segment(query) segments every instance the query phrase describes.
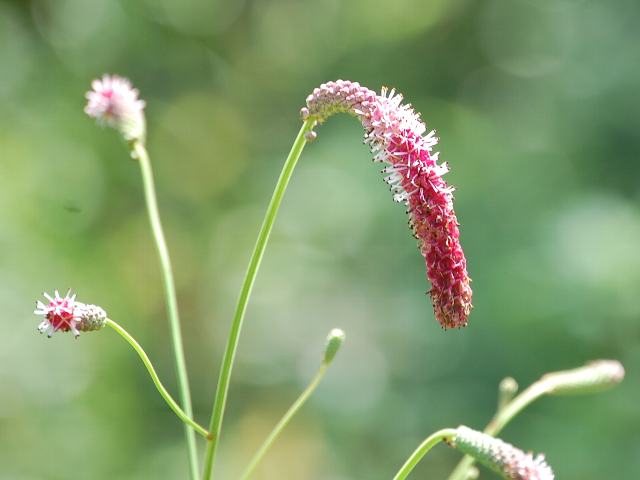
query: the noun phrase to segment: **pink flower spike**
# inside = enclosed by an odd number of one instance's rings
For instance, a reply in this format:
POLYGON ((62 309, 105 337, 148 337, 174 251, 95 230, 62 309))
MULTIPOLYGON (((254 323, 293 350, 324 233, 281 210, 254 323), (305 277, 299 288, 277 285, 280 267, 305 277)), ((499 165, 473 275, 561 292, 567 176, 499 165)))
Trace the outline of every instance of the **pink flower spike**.
POLYGON ((116 129, 124 136, 127 141, 144 140, 146 127, 143 110, 146 103, 138 98, 138 90, 133 87, 128 79, 115 75, 105 74, 102 78, 92 81, 92 89, 85 95, 88 102, 84 110, 90 117, 95 118, 98 122, 116 129))
POLYGON ((107 318, 106 312, 100 307, 93 305, 89 305, 76 301, 76 295, 71 295, 71 290, 62 298, 56 289, 53 297, 46 293, 42 293, 49 303, 37 301, 34 314, 44 316, 43 321, 39 325, 37 330, 41 333, 46 333, 49 338, 57 331, 72 332, 76 338, 80 335, 80 332, 98 330, 104 326, 107 318))
POLYGON ((384 180, 389 184, 395 201, 406 205, 414 235, 418 240, 420 251, 424 257, 431 286, 430 292, 436 318, 443 328, 461 327, 466 326, 472 306, 472 293, 464 255, 459 239, 460 234, 457 219, 453 207, 453 188, 448 186, 442 177, 449 169, 447 164, 437 164, 438 154, 432 151, 438 140, 433 130, 428 133, 425 125, 409 104, 403 104, 401 95, 383 88, 380 95, 354 82, 339 80, 321 85, 306 99, 307 106, 301 110, 302 118, 322 123, 334 113, 343 112, 356 116, 361 122, 365 130, 364 141, 370 147, 374 161, 386 164, 382 172, 387 175, 384 180))

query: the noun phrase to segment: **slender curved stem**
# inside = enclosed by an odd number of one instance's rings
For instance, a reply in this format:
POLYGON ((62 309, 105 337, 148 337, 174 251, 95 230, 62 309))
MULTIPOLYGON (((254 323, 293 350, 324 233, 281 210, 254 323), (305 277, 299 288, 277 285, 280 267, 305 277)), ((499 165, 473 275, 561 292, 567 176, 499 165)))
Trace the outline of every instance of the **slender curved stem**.
POLYGON ((484 433, 494 436, 498 434, 503 429, 506 424, 531 403, 548 392, 548 390, 543 382, 536 382, 530 386, 499 411, 486 427, 484 433))
MULTIPOLYGON (((493 418, 484 429, 484 433, 494 436, 498 434, 514 417, 534 401, 549 392, 548 386, 543 380, 539 380, 531 385, 495 414, 493 418)), ((475 459, 469 455, 465 455, 448 478, 448 480, 462 480, 466 478, 468 469, 475 463, 475 459)))
POLYGON ((150 360, 143 349, 139 344, 124 328, 114 321, 110 319, 106 319, 106 324, 113 329, 132 346, 139 356, 149 373, 158 391, 163 398, 176 415, 188 426, 208 440, 210 436, 208 431, 189 417, 178 405, 168 392, 161 382, 150 360))
MULTIPOLYGON (((134 156, 140 166, 148 215, 161 266, 173 349, 181 403, 188 417, 193 417, 193 413, 179 318, 176 293, 169 254, 160 219, 155 190, 151 165, 146 148, 140 141, 136 141, 131 144, 134 156)), ((198 464, 195 435, 191 429, 185 427, 185 431, 191 479, 198 480, 198 464)))
POLYGON ((241 477, 241 480, 248 480, 253 473, 255 469, 275 440, 292 418, 300 409, 315 390, 324 376, 329 365, 323 361, 318 371, 308 386, 290 407, 268 436, 251 460, 241 477))
POLYGON ((306 143, 305 135, 313 126, 314 120, 308 119, 302 126, 294 142, 290 152, 285 162, 265 215, 249 264, 240 293, 227 342, 217 386, 211 420, 210 428, 213 438, 207 445, 204 463, 203 480, 207 480, 211 477, 223 419, 232 369, 244 316, 249 298, 276 216, 292 173, 306 143))
POLYGON ((441 441, 455 437, 457 430, 448 428, 440 430, 434 433, 423 441, 411 455, 393 478, 393 480, 404 480, 421 460, 428 451, 434 446, 441 441))

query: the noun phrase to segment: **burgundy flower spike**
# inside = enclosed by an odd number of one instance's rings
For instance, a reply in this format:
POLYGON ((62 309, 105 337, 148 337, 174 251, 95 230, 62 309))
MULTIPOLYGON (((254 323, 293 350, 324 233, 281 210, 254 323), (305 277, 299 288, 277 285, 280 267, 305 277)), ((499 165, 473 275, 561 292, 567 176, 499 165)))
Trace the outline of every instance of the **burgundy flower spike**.
MULTIPOLYGON (((351 114, 359 118, 365 130, 364 142, 370 147, 374 161, 387 164, 382 172, 388 175, 385 180, 391 187, 394 201, 406 204, 413 232, 419 243, 419 248, 426 262, 427 274, 432 286, 430 291, 436 318, 443 328, 461 327, 466 326, 471 308, 472 292, 466 266, 466 261, 459 239, 458 223, 453 207, 453 188, 447 185, 442 176, 449 171, 447 163, 437 164, 438 154, 431 151, 438 141, 434 130, 425 135, 426 126, 409 104, 402 104, 403 96, 384 88, 380 95, 354 82, 340 80, 320 85, 307 99, 307 107, 301 110, 302 119, 312 119, 321 124, 334 113, 343 112, 351 114)), ((315 138, 315 132, 310 132, 309 139, 315 138)))

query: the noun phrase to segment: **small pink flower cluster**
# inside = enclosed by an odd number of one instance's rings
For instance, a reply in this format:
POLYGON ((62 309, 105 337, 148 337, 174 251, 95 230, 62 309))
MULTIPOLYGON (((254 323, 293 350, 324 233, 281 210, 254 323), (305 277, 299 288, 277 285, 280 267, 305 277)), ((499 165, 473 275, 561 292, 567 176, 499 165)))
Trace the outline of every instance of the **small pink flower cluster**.
POLYGON ((37 328, 40 333, 46 332, 49 338, 57 331, 72 332, 77 339, 81 332, 92 331, 102 328, 105 324, 107 316, 106 312, 100 307, 76 301, 76 295, 71 295, 70 291, 62 298, 56 289, 53 297, 44 292, 43 294, 49 303, 46 303, 37 300, 35 314, 44 316, 44 319, 37 328))
POLYGON ((92 90, 86 93, 87 104, 85 108, 85 113, 103 123, 119 131, 127 141, 144 140, 146 127, 143 111, 146 103, 138 98, 139 91, 133 87, 128 79, 114 75, 105 74, 101 79, 92 81, 92 90))
POLYGON ((380 95, 353 82, 339 80, 321 85, 307 99, 307 107, 302 109, 301 114, 304 120, 310 118, 321 124, 334 113, 343 112, 349 113, 359 118, 365 130, 365 142, 371 149, 374 161, 387 164, 382 173, 387 174, 385 181, 390 185, 394 200, 406 204, 413 232, 419 243, 419 247, 427 265, 427 274, 432 286, 430 291, 436 318, 444 329, 466 326, 472 306, 472 293, 464 255, 459 239, 460 234, 457 219, 453 207, 453 188, 448 186, 442 176, 449 171, 447 163, 437 164, 438 154, 432 151, 438 140, 433 130, 425 136, 426 126, 409 104, 402 104, 402 95, 383 89, 380 95))

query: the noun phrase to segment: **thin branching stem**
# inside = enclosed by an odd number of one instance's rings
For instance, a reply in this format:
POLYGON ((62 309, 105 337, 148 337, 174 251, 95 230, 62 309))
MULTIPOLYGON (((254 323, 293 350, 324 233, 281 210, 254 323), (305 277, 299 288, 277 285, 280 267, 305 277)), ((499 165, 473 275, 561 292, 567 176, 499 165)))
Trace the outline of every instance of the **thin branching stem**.
MULTIPOLYGON (((192 405, 184 352, 177 302, 177 298, 170 258, 160 219, 154 184, 153 175, 148 153, 143 143, 135 140, 132 144, 133 155, 140 165, 144 189, 145 200, 150 223, 158 254, 161 267, 173 349, 176 372, 181 403, 188 417, 193 417, 192 405)), ((199 471, 194 431, 185 426, 185 433, 189 460, 190 476, 191 480, 197 480, 199 471)))
POLYGON ((209 429, 214 438, 207 444, 204 461, 203 480, 209 480, 212 474, 226 403, 231 375, 243 320, 254 282, 266 248, 267 243, 286 189, 297 162, 307 142, 305 136, 311 129, 315 121, 308 119, 302 126, 294 142, 290 152, 285 162, 265 215, 249 264, 240 293, 227 342, 219 377, 209 429))
POLYGON ((290 407, 265 440, 259 449, 253 457, 242 475, 241 480, 248 480, 253 473, 255 469, 279 435, 308 399, 312 395, 324 376, 329 365, 323 361, 318 371, 308 386, 290 407))
POLYGON ((183 421, 187 427, 194 430, 208 440, 210 435, 206 429, 194 421, 188 414, 184 412, 171 396, 162 383, 150 360, 141 346, 124 328, 114 321, 110 319, 106 319, 106 325, 110 327, 114 330, 131 345, 139 356, 150 375, 153 382, 160 394, 179 419, 183 421))
POLYGON ((404 480, 421 460, 431 449, 435 445, 444 440, 452 439, 456 435, 457 431, 449 428, 437 431, 423 441, 410 456, 393 478, 393 480, 404 480))

